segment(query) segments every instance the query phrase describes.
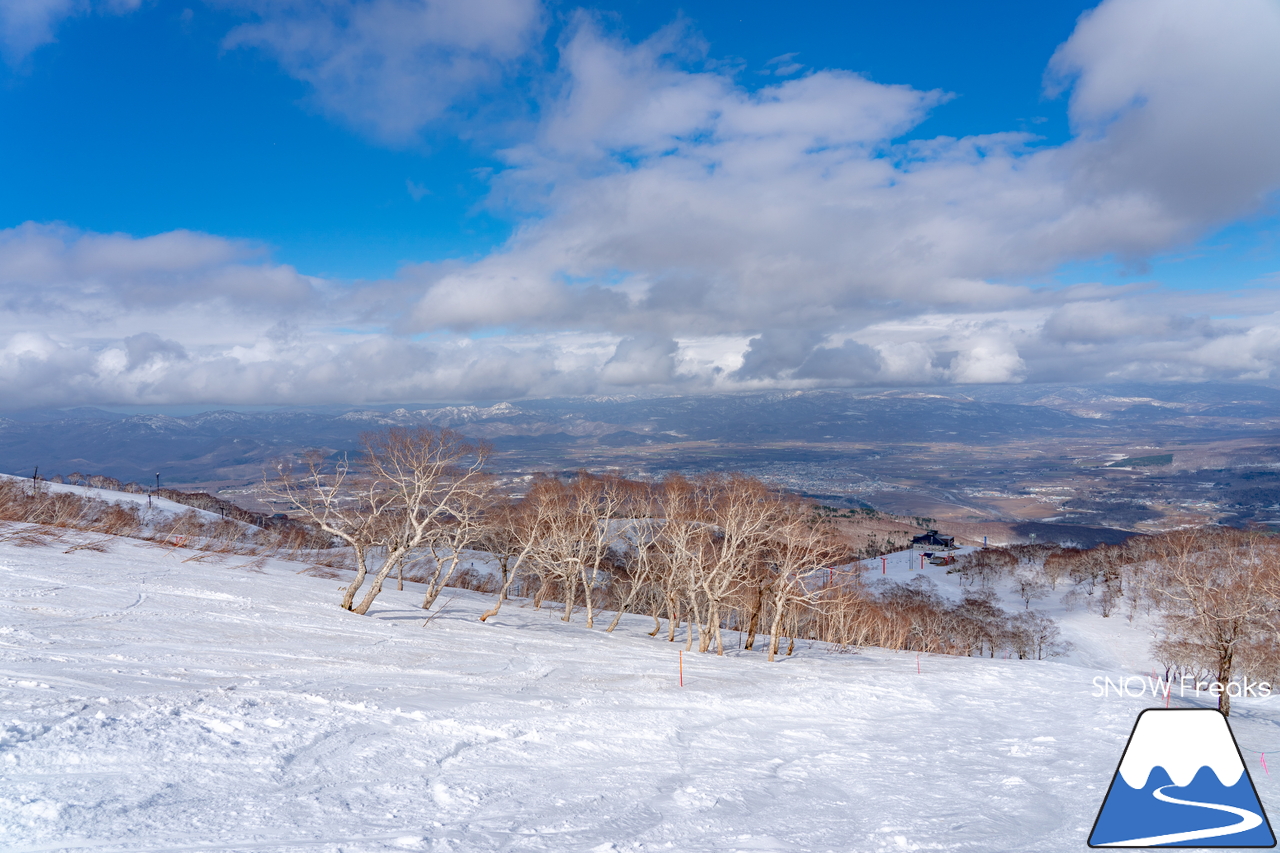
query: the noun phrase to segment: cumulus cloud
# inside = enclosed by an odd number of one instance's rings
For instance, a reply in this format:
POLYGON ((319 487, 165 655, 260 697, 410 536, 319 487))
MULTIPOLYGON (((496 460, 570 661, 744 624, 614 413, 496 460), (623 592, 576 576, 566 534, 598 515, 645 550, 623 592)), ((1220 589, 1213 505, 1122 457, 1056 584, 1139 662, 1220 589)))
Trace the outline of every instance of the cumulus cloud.
MULTIPOLYGON (((1155 281, 1120 287, 1087 282, 1052 288, 1026 285, 1075 261, 1113 258, 1137 263, 1264 208, 1279 188, 1280 6, 1269 0, 1210 5, 1183 0, 1108 0, 1082 20, 1048 66, 1048 86, 1065 97, 1075 135, 1059 146, 1019 133, 901 142, 949 94, 875 82, 839 69, 804 71, 780 56, 764 86, 710 60, 696 35, 676 25, 637 45, 618 40, 581 15, 559 42, 559 67, 528 136, 505 150, 490 204, 518 220, 510 242, 481 260, 409 265, 389 281, 345 283, 309 279, 246 243, 181 231, 147 237, 88 234, 52 224, 0 231, 0 393, 43 402, 286 402, 482 399, 645 390, 691 392, 751 388, 1153 379, 1280 379, 1280 299, 1266 286, 1229 294, 1169 290, 1155 281)), ((253 7, 259 19, 234 33, 230 43, 261 46, 308 82, 329 112, 389 139, 405 139, 526 55, 542 27, 540 6, 511 0, 499 5, 371 0, 302 5, 283 1, 253 7)))
POLYGON ((274 56, 289 74, 313 86, 315 101, 326 113, 390 142, 410 141, 421 128, 461 104, 472 103, 475 91, 490 88, 524 59, 535 46, 544 28, 543 11, 539 0, 257 0, 241 2, 226 3, 251 13, 257 20, 239 26, 226 37, 227 47, 257 47, 274 56))
POLYGON ((1083 197, 1132 195, 1191 229, 1251 212, 1280 184, 1280 149, 1273 143, 1280 133, 1280 113, 1274 107, 1280 87, 1280 5, 1272 0, 1241 0, 1223 5, 1192 0, 1113 0, 1086 14, 1069 40, 1057 50, 1049 66, 1051 88, 1071 87, 1069 114, 1079 139, 1064 152, 1072 167, 1075 193, 1083 197))
MULTIPOLYGON (((867 384, 883 377, 886 371, 886 364, 883 355, 870 346, 851 339, 836 345, 818 346, 812 349, 794 372, 794 378, 818 380, 824 383, 834 382, 855 385, 867 384)), ((912 379, 918 382, 929 377, 917 375, 912 379)))
POLYGON ((1109 370, 1090 371, 1099 378, 1116 374, 1118 349, 1136 342, 1130 330, 1183 347, 1182 357, 1132 357, 1160 375, 1201 375, 1188 353, 1213 351, 1193 342, 1224 334, 1192 315, 1173 316, 1154 299, 1116 288, 1113 306, 1086 297, 1098 290, 1036 291, 1015 282, 1085 258, 1146 259, 1259 209, 1280 187, 1279 116, 1267 106, 1280 98, 1280 8, 1269 0, 1234 4, 1229 15, 1194 2, 1111 0, 1087 16, 1053 58, 1047 79, 1068 96, 1075 138, 1054 147, 1023 134, 896 142, 947 94, 879 84, 847 72, 827 70, 750 91, 723 69, 699 67, 701 45, 676 27, 638 45, 619 43, 584 20, 562 48, 563 89, 545 106, 537 137, 506 152, 510 167, 497 186, 499 196, 534 213, 504 251, 428 285, 414 312, 417 327, 585 328, 625 335, 638 328, 676 337, 745 334, 751 342, 721 382, 1018 382, 1058 374, 1031 356, 1056 349, 1058 356, 1111 346, 1109 370), (980 314, 982 330, 961 323, 914 337, 905 327, 882 341, 893 320, 939 313, 980 314))
POLYGON ((824 336, 819 332, 806 329, 769 329, 750 340, 740 366, 731 376, 736 379, 776 379, 805 365, 824 336))
POLYGON ((110 329, 114 324, 135 325, 177 311, 184 335, 207 330, 219 315, 235 324, 262 311, 311 311, 321 299, 319 280, 298 274, 292 267, 270 263, 260 248, 243 242, 191 231, 175 231, 147 237, 85 232, 64 225, 28 223, 0 232, 0 331, 25 328, 32 323, 110 329), (194 310, 203 312, 203 323, 190 324, 194 310))
POLYGON ((541 394, 577 394, 671 380, 675 341, 580 334, 507 335, 476 340, 450 334, 416 342, 396 333, 390 324, 409 307, 403 285, 375 282, 364 286, 322 281, 270 261, 261 246, 182 230, 144 237, 86 232, 66 226, 30 223, 0 232, 0 398, 7 407, 190 403, 269 404, 524 397, 541 394))
POLYGON ((625 338, 618 343, 613 355, 603 366, 600 372, 600 378, 603 383, 616 386, 661 386, 671 383, 675 369, 675 355, 679 347, 673 339, 656 336, 634 336, 625 338))
POLYGON ((0 336, 0 398, 15 407, 121 404, 145 405, 183 403, 265 405, 478 399, 508 399, 544 395, 573 395, 625 388, 632 380, 662 379, 652 372, 661 355, 633 363, 631 368, 651 371, 643 375, 627 374, 624 362, 617 387, 601 382, 599 373, 611 347, 606 340, 581 348, 574 342, 546 339, 416 342, 387 335, 341 335, 316 331, 288 340, 269 333, 246 335, 242 344, 210 343, 189 347, 148 332, 110 341, 86 340, 70 334, 22 332, 0 336))

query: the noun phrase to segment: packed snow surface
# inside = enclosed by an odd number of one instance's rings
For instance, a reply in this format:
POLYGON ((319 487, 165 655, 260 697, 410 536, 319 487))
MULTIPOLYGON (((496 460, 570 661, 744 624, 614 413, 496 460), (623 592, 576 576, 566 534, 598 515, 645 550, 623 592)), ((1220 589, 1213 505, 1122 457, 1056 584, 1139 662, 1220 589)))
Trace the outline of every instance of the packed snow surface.
MULTIPOLYGON (((427 615, 416 589, 384 592, 367 617, 339 609, 339 581, 299 574, 300 563, 205 555, 133 540, 71 534, 56 545, 29 547, 0 542, 0 847, 7 851, 605 851, 1080 851, 1084 844, 1137 714, 1152 698, 1097 696, 1093 678, 1135 673, 1072 663, 945 657, 872 650, 844 654, 802 644, 794 656, 770 665, 759 651, 684 656, 684 686, 679 685, 679 645, 646 636, 652 620, 629 617, 614 635, 514 602, 486 625, 476 620, 491 598, 450 589, 427 615)), ((1275 699, 1239 700, 1231 722, 1243 748, 1280 748, 1275 699)), ((1280 790, 1246 752, 1262 801, 1280 804, 1280 790)), ((1121 621, 1086 615, 1115 633, 1133 629, 1121 621)))

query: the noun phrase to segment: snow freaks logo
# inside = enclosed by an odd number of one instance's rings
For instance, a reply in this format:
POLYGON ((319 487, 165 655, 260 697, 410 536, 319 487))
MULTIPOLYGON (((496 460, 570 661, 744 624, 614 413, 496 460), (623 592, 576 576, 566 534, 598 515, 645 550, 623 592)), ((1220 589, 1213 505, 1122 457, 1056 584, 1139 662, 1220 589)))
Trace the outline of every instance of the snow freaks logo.
POLYGON ((1185 677, 1176 680, 1141 676, 1131 676, 1113 680, 1109 677, 1095 676, 1092 681, 1094 690, 1093 697, 1100 698, 1114 694, 1118 697, 1141 697, 1149 691, 1152 697, 1167 699, 1174 692, 1182 699, 1190 695, 1198 697, 1203 693, 1215 698, 1225 693, 1230 697, 1263 698, 1270 696, 1273 690, 1272 684, 1265 681, 1252 681, 1246 677, 1240 682, 1233 680, 1224 685, 1220 682, 1190 681, 1185 677))
POLYGON ((1273 847, 1277 844, 1225 716, 1213 709, 1148 709, 1140 713, 1088 840, 1089 847, 1273 847))

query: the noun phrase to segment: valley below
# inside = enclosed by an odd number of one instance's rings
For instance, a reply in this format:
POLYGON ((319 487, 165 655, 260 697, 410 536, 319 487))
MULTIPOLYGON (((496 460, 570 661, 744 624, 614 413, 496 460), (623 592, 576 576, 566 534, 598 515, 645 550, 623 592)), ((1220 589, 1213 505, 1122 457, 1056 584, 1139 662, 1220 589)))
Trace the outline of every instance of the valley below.
POLYGON ((360 433, 397 425, 445 426, 494 445, 489 469, 516 487, 534 473, 584 469, 655 478, 670 472, 738 471, 840 508, 870 507, 894 515, 935 520, 972 539, 1075 541, 1087 545, 1116 538, 1114 531, 1151 532, 1208 523, 1236 526, 1280 523, 1280 391, 1265 386, 1207 383, 1202 385, 1062 386, 976 386, 962 389, 865 392, 807 391, 692 397, 535 400, 487 405, 343 407, 134 415, 97 409, 16 413, 0 420, 0 472, 30 476, 38 466, 45 476, 95 473, 147 484, 159 473, 165 485, 208 491, 256 511, 281 511, 260 492, 264 473, 314 447, 332 456, 357 453, 360 433))

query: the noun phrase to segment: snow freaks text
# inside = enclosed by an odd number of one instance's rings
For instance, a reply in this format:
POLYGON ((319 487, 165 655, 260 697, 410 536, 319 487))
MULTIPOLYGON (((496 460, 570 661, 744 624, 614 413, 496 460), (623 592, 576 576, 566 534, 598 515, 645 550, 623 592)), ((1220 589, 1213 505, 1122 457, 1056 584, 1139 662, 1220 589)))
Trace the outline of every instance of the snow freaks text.
POLYGON ((1215 698, 1225 694, 1233 698, 1261 698, 1269 696, 1273 686, 1267 681, 1252 681, 1246 677, 1242 681, 1232 680, 1224 684, 1219 681, 1206 681, 1187 676, 1171 679, 1146 676, 1133 676, 1114 679, 1110 677, 1097 676, 1092 679, 1094 691, 1091 695, 1095 698, 1102 698, 1113 694, 1118 697, 1140 697, 1146 695, 1163 699, 1172 694, 1180 697, 1208 695, 1215 698))

